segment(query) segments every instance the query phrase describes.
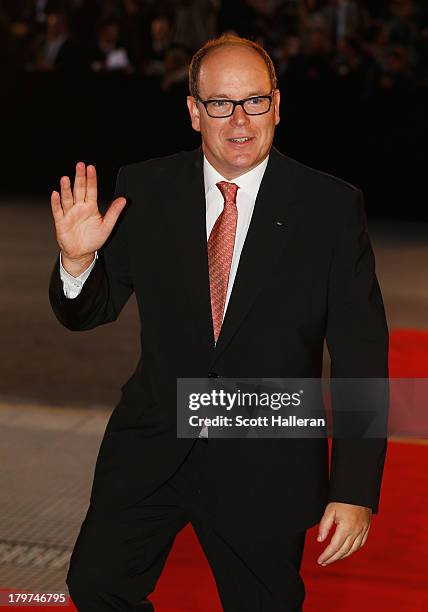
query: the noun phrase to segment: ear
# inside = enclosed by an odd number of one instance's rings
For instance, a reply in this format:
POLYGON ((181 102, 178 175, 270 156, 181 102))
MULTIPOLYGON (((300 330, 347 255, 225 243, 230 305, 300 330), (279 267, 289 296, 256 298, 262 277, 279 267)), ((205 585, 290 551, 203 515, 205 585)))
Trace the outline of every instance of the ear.
POLYGON ((279 112, 280 106, 280 93, 279 89, 275 89, 273 95, 274 112, 275 120, 275 126, 276 124, 277 126, 280 121, 280 110, 279 112))
POLYGON ((187 105, 190 117, 192 128, 196 131, 200 132, 200 117, 198 104, 193 96, 187 96, 187 105))

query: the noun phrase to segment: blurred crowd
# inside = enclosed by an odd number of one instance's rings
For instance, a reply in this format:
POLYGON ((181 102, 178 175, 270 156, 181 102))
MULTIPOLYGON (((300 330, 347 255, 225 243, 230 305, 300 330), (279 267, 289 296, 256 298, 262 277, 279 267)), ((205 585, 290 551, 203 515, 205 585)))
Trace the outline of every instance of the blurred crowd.
POLYGON ((208 39, 224 32, 234 32, 262 43, 274 59, 280 80, 289 78, 306 81, 334 78, 355 82, 361 92, 371 86, 409 90, 428 83, 428 2, 420 0, 117 0, 0 0, 0 54, 4 69, 37 72, 55 71, 92 72, 118 71, 157 79, 164 91, 186 82, 188 64, 193 52, 208 39))

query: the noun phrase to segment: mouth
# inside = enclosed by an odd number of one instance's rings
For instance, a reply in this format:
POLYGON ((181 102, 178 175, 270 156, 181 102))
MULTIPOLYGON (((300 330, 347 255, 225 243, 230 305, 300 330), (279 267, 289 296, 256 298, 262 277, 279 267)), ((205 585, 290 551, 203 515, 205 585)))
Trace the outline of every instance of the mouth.
POLYGON ((240 136, 242 137, 227 138, 226 140, 230 143, 234 145, 240 146, 244 146, 247 145, 254 140, 254 137, 240 136))

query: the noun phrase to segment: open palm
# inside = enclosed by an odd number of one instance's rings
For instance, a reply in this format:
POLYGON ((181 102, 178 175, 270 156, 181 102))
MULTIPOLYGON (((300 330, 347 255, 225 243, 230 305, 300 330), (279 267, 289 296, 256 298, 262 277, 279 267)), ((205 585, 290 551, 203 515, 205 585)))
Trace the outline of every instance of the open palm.
POLYGON ((69 177, 65 176, 60 179, 60 193, 53 191, 51 197, 51 206, 56 232, 57 241, 63 255, 71 260, 79 260, 94 254, 106 241, 112 231, 117 220, 126 203, 126 198, 120 197, 112 202, 104 216, 99 211, 97 201, 97 179, 95 167, 90 164, 87 168, 82 161, 76 164, 76 170, 73 191, 69 177))

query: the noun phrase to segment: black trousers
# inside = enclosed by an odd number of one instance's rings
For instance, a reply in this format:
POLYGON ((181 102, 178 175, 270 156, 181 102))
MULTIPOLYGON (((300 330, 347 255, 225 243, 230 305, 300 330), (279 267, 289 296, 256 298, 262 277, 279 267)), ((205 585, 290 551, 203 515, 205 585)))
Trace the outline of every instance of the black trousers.
MULTIPOLYGON (((195 530, 213 573, 224 612, 300 612, 305 593, 303 582, 299 574, 306 532, 293 532, 269 533, 269 525, 252 525, 245 538, 238 539, 226 529, 220 532, 214 527, 204 492, 204 471, 209 440, 197 439, 187 457, 173 476, 160 488, 132 508, 128 508, 118 515, 89 507, 74 548, 66 581, 73 601, 79 612, 134 612, 147 609, 140 604, 153 592, 178 532, 190 522, 195 530)), ((189 589, 193 578, 189 576, 189 589)))

